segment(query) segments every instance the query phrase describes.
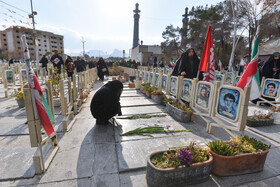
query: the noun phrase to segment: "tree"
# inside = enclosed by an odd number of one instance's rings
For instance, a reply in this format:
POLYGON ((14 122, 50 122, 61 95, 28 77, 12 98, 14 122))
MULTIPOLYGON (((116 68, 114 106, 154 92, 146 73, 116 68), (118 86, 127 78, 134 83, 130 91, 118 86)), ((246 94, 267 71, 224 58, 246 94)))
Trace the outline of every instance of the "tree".
POLYGON ((179 57, 181 52, 180 49, 179 41, 180 37, 180 27, 174 28, 172 24, 168 26, 167 26, 165 31, 162 34, 163 39, 165 39, 165 41, 161 43, 162 52, 165 56, 166 58, 170 58, 174 56, 179 57))

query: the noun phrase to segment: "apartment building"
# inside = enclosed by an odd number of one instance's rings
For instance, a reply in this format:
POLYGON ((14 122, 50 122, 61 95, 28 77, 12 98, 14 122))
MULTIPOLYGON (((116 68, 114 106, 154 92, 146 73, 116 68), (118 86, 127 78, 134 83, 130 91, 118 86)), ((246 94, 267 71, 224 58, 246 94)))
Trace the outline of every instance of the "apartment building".
MULTIPOLYGON (((33 60, 37 59, 36 58, 36 50, 35 46, 33 30, 31 29, 19 27, 14 27, 6 29, 4 31, 0 31, 0 47, 2 51, 2 52, 7 53, 10 58, 18 59, 23 58, 23 53, 21 37, 23 35, 25 35, 30 52, 30 58, 33 60)), ((39 59, 47 52, 53 52, 53 51, 58 49, 59 53, 64 53, 64 44, 63 39, 65 38, 61 35, 58 35, 53 33, 44 31, 36 30, 35 34, 38 42, 38 51, 39 59)))

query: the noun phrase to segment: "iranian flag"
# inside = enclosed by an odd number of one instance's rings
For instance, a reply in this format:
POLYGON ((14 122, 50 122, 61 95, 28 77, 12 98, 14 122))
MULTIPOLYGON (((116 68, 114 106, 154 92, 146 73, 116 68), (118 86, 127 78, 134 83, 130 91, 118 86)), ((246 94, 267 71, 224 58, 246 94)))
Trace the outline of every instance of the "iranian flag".
POLYGON ((30 65, 30 57, 25 35, 22 36, 22 40, 24 51, 24 56, 26 64, 26 69, 28 73, 28 82, 31 89, 31 96, 33 101, 35 101, 35 107, 33 104, 35 115, 36 120, 39 114, 39 116, 40 120, 43 127, 47 134, 50 138, 54 137, 56 133, 55 132, 52 125, 51 120, 54 121, 54 119, 50 110, 47 104, 43 95, 43 91, 37 78, 31 66, 30 65))
POLYGON ((261 87, 259 78, 258 61, 259 53, 258 49, 259 39, 259 26, 258 26, 256 34, 252 43, 253 48, 252 46, 251 60, 243 74, 240 79, 238 83, 237 82, 237 87, 239 87, 243 89, 244 91, 245 86, 250 86, 251 83, 251 88, 250 99, 253 100, 259 98, 260 94, 261 87))
POLYGON ((208 29, 205 42, 204 45, 203 51, 201 57, 199 68, 199 71, 205 72, 204 73, 203 81, 213 82, 215 79, 215 69, 214 56, 213 41, 211 31, 211 26, 209 26, 208 29))

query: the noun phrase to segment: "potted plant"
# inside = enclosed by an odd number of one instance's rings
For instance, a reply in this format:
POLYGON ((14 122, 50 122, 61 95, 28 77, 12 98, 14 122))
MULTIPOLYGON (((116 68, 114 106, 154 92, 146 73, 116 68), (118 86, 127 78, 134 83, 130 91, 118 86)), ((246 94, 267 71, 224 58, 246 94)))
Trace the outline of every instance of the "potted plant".
POLYGON ((12 96, 15 97, 16 97, 17 105, 18 103, 19 108, 21 108, 25 107, 24 99, 24 95, 23 90, 21 90, 14 95, 12 96))
POLYGON ((151 98, 158 104, 162 104, 164 99, 164 93, 161 91, 163 90, 155 89, 151 92, 151 98))
POLYGON ((273 125, 274 119, 272 115, 272 113, 268 112, 270 113, 263 113, 265 112, 255 110, 253 116, 248 116, 246 125, 251 127, 255 127, 264 126, 273 125))
POLYGON ((171 102, 167 102, 166 105, 167 112, 176 120, 180 122, 184 122, 186 123, 191 121, 192 119, 193 114, 192 110, 188 107, 188 104, 184 104, 179 102, 181 101, 174 100, 171 102))
POLYGON ((146 85, 144 87, 145 93, 148 98, 151 98, 151 93, 155 88, 156 90, 156 87, 152 87, 151 88, 150 83, 146 83, 146 85))
POLYGON ((269 146, 253 138, 249 138, 248 136, 244 136, 238 137, 232 138, 228 141, 217 140, 215 141, 209 142, 208 146, 213 157, 213 161, 212 172, 213 173, 220 176, 226 176, 244 174, 262 171, 265 163, 266 157, 269 151, 270 145, 269 146))
POLYGON ((145 93, 145 89, 144 91, 145 85, 147 83, 142 83, 140 87, 140 91, 143 93, 145 93))
POLYGON ((152 153, 148 158, 147 165, 147 175, 146 173, 147 184, 150 186, 164 187, 167 186, 180 186, 184 185, 200 183, 208 180, 211 170, 213 159, 211 155, 208 150, 209 149, 201 148, 195 143, 192 143, 188 146, 184 147, 170 148, 166 151, 161 151, 152 153))

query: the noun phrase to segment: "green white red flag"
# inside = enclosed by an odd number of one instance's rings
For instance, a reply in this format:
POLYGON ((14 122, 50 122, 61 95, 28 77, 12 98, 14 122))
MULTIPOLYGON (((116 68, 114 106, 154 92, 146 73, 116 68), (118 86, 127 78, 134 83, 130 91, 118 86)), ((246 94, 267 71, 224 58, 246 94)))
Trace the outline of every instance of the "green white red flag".
POLYGON ((35 113, 35 118, 37 118, 37 111, 42 125, 47 134, 50 138, 54 136, 55 134, 50 118, 53 119, 50 110, 46 104, 44 105, 45 100, 43 95, 43 91, 37 78, 31 66, 30 65, 30 57, 25 35, 23 35, 22 38, 22 42, 24 50, 24 57, 26 65, 26 69, 28 73, 28 81, 29 85, 32 90, 31 93, 31 97, 33 97, 35 101, 34 111, 35 113))
POLYGON ((252 100, 256 99, 260 97, 260 93, 261 87, 259 77, 258 62, 259 52, 258 48, 259 42, 259 26, 258 26, 256 34, 252 43, 253 48, 252 46, 251 60, 243 74, 237 84, 237 87, 239 87, 243 89, 251 84, 251 88, 250 99, 252 100))
POLYGON ((214 56, 213 41, 211 31, 211 26, 209 26, 208 29, 205 42, 204 45, 203 51, 201 57, 199 68, 199 71, 205 72, 204 73, 203 81, 213 82, 215 79, 215 67, 214 56))

